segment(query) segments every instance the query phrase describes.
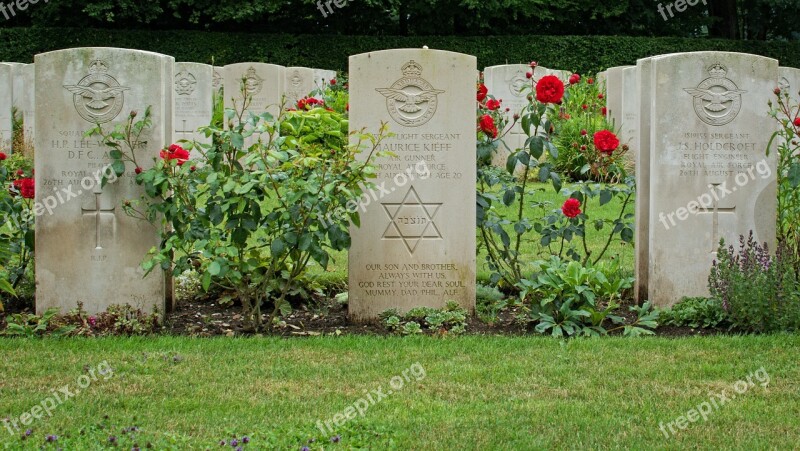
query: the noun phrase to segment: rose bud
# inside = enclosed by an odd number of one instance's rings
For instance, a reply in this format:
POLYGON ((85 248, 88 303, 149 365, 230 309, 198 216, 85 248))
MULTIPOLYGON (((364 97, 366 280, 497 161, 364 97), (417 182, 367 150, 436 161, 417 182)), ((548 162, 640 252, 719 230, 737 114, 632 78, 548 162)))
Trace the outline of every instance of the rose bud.
POLYGON ((588 130, 582 129, 580 132, 581 136, 586 136, 588 132, 586 131, 588 130))
POLYGON ((144 170, 140 167, 136 167, 134 172, 136 173, 134 174, 138 174, 137 175, 142 173, 143 171, 144 170))
POLYGON ((133 118, 134 118, 138 115, 137 111, 133 110, 130 113, 130 117, 133 118))
POLYGON ((782 90, 778 87, 776 87, 773 92, 775 93, 773 94, 780 95, 781 91, 782 90))
POLYGON ((526 77, 527 79, 531 79, 533 75, 534 74, 530 71, 526 72, 526 77))
POLYGON ((626 144, 625 143, 622 147, 623 150, 625 151, 629 150, 629 146, 626 144))

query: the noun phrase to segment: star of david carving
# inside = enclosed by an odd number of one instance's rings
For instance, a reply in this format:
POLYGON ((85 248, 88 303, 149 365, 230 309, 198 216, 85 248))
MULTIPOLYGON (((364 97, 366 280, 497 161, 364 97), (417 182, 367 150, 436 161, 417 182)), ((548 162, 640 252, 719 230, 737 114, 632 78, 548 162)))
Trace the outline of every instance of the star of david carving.
POLYGON ((442 240, 442 235, 434 221, 436 215, 443 203, 423 203, 413 185, 400 203, 381 203, 390 221, 381 239, 396 240, 402 240, 410 254, 412 255, 422 240, 442 240))

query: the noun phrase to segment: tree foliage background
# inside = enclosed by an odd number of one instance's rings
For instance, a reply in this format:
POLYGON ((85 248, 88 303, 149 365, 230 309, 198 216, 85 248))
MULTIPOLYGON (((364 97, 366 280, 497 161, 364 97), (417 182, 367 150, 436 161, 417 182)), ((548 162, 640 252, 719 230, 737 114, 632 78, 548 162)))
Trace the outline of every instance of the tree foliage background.
POLYGON ((677 0, 350 0, 338 9, 332 0, 257 0, 245 2, 236 0, 59 0, 28 5, 27 9, 6 20, 0 14, 0 24, 4 26, 80 27, 203 30, 311 34, 384 35, 441 35, 470 36, 523 34, 576 35, 681 36, 703 36, 733 39, 763 40, 770 39, 787 40, 800 39, 800 26, 796 18, 800 0, 693 0, 695 4, 678 13, 673 7, 673 16, 659 13, 658 4, 665 6, 677 0))

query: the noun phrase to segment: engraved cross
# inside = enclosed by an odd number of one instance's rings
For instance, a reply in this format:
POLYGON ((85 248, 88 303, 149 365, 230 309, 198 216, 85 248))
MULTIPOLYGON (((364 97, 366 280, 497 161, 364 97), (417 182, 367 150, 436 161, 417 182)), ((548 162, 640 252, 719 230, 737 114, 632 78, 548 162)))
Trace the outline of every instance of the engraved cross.
MULTIPOLYGON (((712 211, 707 208, 698 209, 697 214, 712 214, 712 244, 711 253, 716 253, 719 245, 719 214, 735 214, 736 210, 736 206, 731 203, 729 206, 721 207, 715 198, 712 211)), ((719 192, 716 188, 721 184, 717 183, 710 184, 715 192, 719 192)))
POLYGON ((100 192, 96 191, 92 193, 93 197, 92 202, 88 202, 88 206, 84 205, 81 209, 84 216, 94 216, 95 224, 95 249, 99 250, 102 249, 100 237, 101 233, 101 222, 103 218, 114 220, 116 207, 110 197, 105 195, 105 192, 100 192))

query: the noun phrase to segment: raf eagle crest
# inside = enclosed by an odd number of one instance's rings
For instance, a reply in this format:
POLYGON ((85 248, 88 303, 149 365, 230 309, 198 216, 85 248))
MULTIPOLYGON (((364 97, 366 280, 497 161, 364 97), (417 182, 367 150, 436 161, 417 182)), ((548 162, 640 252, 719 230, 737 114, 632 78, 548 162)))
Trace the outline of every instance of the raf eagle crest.
POLYGON ((684 88, 686 92, 693 96, 693 106, 698 117, 704 122, 713 126, 719 126, 727 124, 734 120, 741 108, 742 102, 742 95, 748 91, 739 89, 735 83, 726 77, 727 68, 720 63, 716 63, 709 67, 708 72, 710 77, 705 79, 695 88, 684 88))
POLYGON ((421 77, 422 67, 412 59, 402 66, 403 78, 398 80, 388 88, 375 88, 380 93, 386 97, 387 109, 391 117, 402 126, 413 127, 423 125, 433 117, 437 109, 438 95, 444 93, 444 90, 434 89, 432 85, 421 77))

